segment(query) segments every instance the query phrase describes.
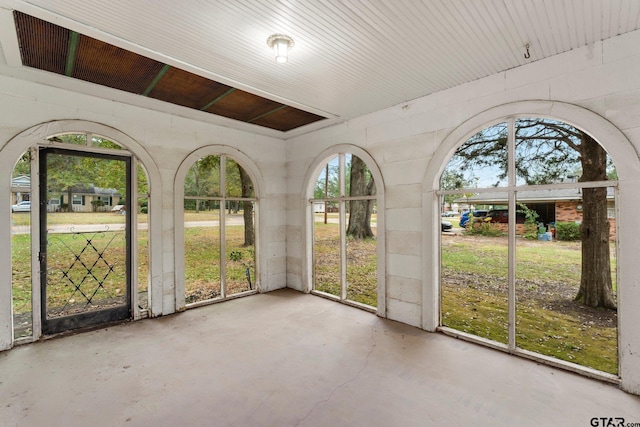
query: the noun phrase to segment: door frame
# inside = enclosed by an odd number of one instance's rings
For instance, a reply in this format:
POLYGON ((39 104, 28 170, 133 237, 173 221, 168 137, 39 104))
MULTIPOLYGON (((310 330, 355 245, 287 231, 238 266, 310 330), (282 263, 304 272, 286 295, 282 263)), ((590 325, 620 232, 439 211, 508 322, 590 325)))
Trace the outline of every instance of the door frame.
POLYGON ((111 153, 89 150, 79 150, 57 147, 38 147, 38 207, 37 211, 39 226, 37 260, 39 267, 40 286, 38 288, 40 304, 40 319, 41 333, 47 335, 64 332, 76 329, 93 327, 124 320, 131 319, 133 311, 132 296, 132 264, 134 260, 132 242, 132 234, 133 216, 131 208, 134 194, 132 182, 133 164, 131 156, 127 153, 111 153), (125 304, 117 307, 81 313, 47 320, 47 256, 47 205, 48 201, 47 192, 47 170, 46 161, 48 153, 82 157, 86 157, 124 161, 126 166, 126 183, 125 208, 127 213, 125 221, 125 246, 126 250, 125 273, 126 289, 125 304))

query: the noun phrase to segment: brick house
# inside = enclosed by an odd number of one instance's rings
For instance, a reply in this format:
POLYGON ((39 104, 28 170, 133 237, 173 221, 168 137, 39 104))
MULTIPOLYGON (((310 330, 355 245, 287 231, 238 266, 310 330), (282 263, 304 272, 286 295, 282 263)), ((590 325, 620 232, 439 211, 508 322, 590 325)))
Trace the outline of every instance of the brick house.
MULTIPOLYGON (((530 209, 534 210, 539 215, 538 220, 546 226, 559 222, 571 222, 580 223, 583 217, 582 208, 582 197, 580 188, 566 189, 523 191, 517 192, 517 203, 523 203, 530 209)), ((507 209, 507 194, 503 192, 477 194, 464 199, 471 204, 488 206, 492 209, 507 209)), ((607 188, 607 208, 610 227, 610 240, 616 240, 616 219, 615 196, 613 188, 607 188)), ((524 228, 523 224, 516 224, 517 234, 522 234, 524 228)), ((496 224, 500 227, 506 229, 506 224, 496 224)))

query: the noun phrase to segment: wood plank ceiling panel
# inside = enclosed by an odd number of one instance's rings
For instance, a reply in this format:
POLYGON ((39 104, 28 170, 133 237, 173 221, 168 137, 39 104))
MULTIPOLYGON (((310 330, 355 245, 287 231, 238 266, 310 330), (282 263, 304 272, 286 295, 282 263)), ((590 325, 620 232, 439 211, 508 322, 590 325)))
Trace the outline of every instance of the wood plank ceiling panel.
POLYGON ((174 67, 88 36, 77 33, 20 12, 14 12, 23 65, 136 94, 140 94, 159 100, 245 122, 283 131, 287 131, 326 118, 258 96, 174 67), (276 117, 269 120, 269 114, 287 107, 291 122, 284 123, 276 117))
POLYGON ((29 16, 21 13, 16 13, 15 18, 18 35, 20 42, 20 51, 23 64, 27 66, 59 74, 65 74, 66 61, 68 50, 70 32, 63 28, 45 21, 37 19, 33 19, 29 16))
POLYGON ((72 77, 93 83, 141 95, 164 65, 156 61, 86 36, 80 36, 75 63, 73 70, 72 77))
POLYGON ((272 113, 259 118, 252 121, 252 123, 279 130, 283 130, 291 126, 298 127, 318 121, 318 116, 312 113, 286 106, 284 108, 278 109, 273 112, 272 113))
POLYGON ((159 81, 151 90, 148 95, 149 97, 187 107, 200 110, 216 99, 231 89, 231 87, 179 69, 170 67, 159 81))
POLYGON ((274 101, 259 97, 250 93, 239 90, 235 90, 204 110, 207 112, 238 120, 248 122, 257 117, 270 112, 282 106, 282 104, 274 101))

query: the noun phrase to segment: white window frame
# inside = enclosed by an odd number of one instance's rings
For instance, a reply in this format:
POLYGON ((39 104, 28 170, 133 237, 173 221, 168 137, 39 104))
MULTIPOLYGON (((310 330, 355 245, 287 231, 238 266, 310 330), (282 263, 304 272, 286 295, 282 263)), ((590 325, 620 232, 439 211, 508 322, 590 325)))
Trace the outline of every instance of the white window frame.
MULTIPOLYGON (((607 373, 534 352, 519 348, 516 344, 516 294, 515 290, 516 274, 516 215, 511 215, 508 222, 508 343, 504 344, 451 328, 442 325, 442 310, 440 302, 436 304, 438 308, 438 322, 436 329, 448 335, 474 342, 521 356, 609 382, 616 383, 620 382, 620 376, 607 373)), ((534 114, 524 115, 510 116, 484 124, 478 131, 502 123, 507 123, 508 133, 507 147, 508 151, 508 186, 492 188, 466 188, 458 190, 435 190, 433 194, 435 205, 439 207, 439 198, 444 195, 463 195, 471 191, 475 193, 503 192, 508 194, 508 211, 516 212, 517 191, 551 190, 566 188, 614 188, 614 200, 618 200, 618 180, 604 181, 578 182, 538 185, 516 185, 515 150, 515 123, 518 119, 536 117, 534 114)), ((440 282, 441 272, 439 266, 437 278, 437 296, 438 302, 442 299, 440 282)), ((464 145, 469 138, 464 138, 457 146, 464 145)), ((438 247, 441 248, 440 237, 438 237, 438 247)), ((620 359, 617 364, 620 368, 620 359)), ((615 274, 620 277, 619 272, 615 274)))
MULTIPOLYGON (((219 190, 221 196, 184 196, 183 200, 217 201, 219 204, 219 224, 220 254, 226 254, 226 211, 227 202, 232 201, 250 201, 254 203, 254 275, 256 282, 251 290, 241 292, 230 295, 227 294, 226 277, 226 266, 227 262, 226 257, 220 256, 220 296, 213 298, 186 304, 184 308, 189 309, 250 295, 258 293, 258 232, 258 202, 256 185, 252 177, 250 176, 254 190, 254 197, 248 198, 226 196, 226 163, 227 159, 231 159, 243 168, 245 167, 232 156, 222 153, 204 155, 203 157, 214 155, 219 156, 220 189, 219 190)), ((183 224, 184 222, 184 209, 183 211, 183 224)), ((182 234, 184 243, 184 232, 182 234)))
MULTIPOLYGON (((380 254, 381 236, 384 232, 380 221, 381 201, 379 193, 383 184, 376 181, 376 195, 352 197, 346 195, 346 155, 359 156, 351 151, 342 151, 335 154, 324 162, 324 166, 338 156, 338 172, 339 198, 308 198, 308 209, 311 213, 309 226, 311 239, 310 252, 311 252, 310 293, 327 298, 371 312, 380 314, 381 310, 384 310, 384 302, 380 308, 382 297, 379 295, 381 291, 379 272, 382 271, 378 265, 377 301, 378 307, 374 307, 366 304, 347 299, 347 254, 346 245, 347 241, 346 230, 347 226, 346 213, 346 203, 355 200, 375 200, 378 214, 376 241, 376 252, 380 254), (315 221, 314 215, 316 203, 338 203, 340 246, 340 296, 317 290, 313 267, 315 255, 314 251, 315 221)), ((360 157, 370 171, 372 171, 370 164, 367 160, 360 157)), ((319 175, 311 178, 314 188, 319 175)), ((378 256, 377 263, 383 262, 384 258, 378 256)))

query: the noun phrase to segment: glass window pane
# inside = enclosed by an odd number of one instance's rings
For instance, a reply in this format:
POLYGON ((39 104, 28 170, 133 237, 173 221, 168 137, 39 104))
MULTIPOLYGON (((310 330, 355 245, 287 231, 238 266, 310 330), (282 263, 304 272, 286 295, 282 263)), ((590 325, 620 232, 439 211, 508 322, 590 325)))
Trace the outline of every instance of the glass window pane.
POLYGON ((226 250, 227 254, 226 263, 226 294, 230 295, 254 289, 255 277, 255 236, 254 213, 254 202, 248 201, 228 201, 229 206, 229 210, 225 218, 226 228, 225 232, 226 238, 226 250))
POLYGON ((87 134, 64 134, 62 135, 58 135, 48 138, 49 141, 58 142, 69 144, 82 145, 87 145, 87 134))
MULTIPOLYGON (((489 211, 484 211, 482 216, 471 215, 465 226, 464 232, 458 230, 442 233, 441 242, 441 281, 442 325, 464 332, 505 344, 508 340, 508 251, 507 224, 490 222, 485 215, 489 211)), ((507 200, 507 193, 502 193, 502 199, 507 200)))
POLYGON ((601 181, 615 176, 615 169, 605 150, 590 136, 568 124, 548 119, 531 118, 516 120, 516 179, 517 185, 549 184, 550 183, 586 181, 601 181), (583 168, 582 159, 589 159, 589 168, 583 168))
POLYGON ((376 187, 371 172, 364 161, 354 155, 347 154, 345 155, 346 163, 345 177, 346 191, 345 195, 349 197, 353 197, 375 195, 376 187))
POLYGON ((318 176, 314 189, 314 199, 335 198, 339 197, 339 175, 338 156, 336 156, 324 166, 318 176))
POLYGON ((94 135, 91 139, 92 145, 95 147, 105 148, 112 149, 122 149, 122 147, 118 144, 117 143, 101 137, 95 136, 94 135))
POLYGON ((313 267, 314 289, 318 291, 329 293, 339 298, 341 297, 341 275, 340 258, 341 254, 340 239, 340 229, 338 209, 334 212, 328 213, 314 213, 314 217, 313 230, 314 234, 313 251, 313 267))
MULTIPOLYGON (((201 206, 206 205, 207 209, 196 213, 195 209, 190 210, 185 207, 184 242, 185 248, 185 300, 187 304, 218 298, 221 294, 220 255, 220 241, 219 210, 208 201, 199 201, 201 206)), ((196 200, 190 200, 184 202, 196 202, 196 200)))
POLYGON ((149 273, 149 263, 148 214, 148 198, 139 196, 138 201, 139 211, 137 215, 137 242, 138 296, 138 305, 143 309, 148 308, 148 285, 150 280, 149 273))
POLYGON ((503 187, 508 184, 507 144, 508 128, 506 123, 500 123, 482 130, 474 135, 458 148, 444 170, 441 180, 441 189, 448 189, 503 187))
POLYGON ((226 197, 236 197, 251 198, 255 197, 254 188, 251 179, 244 169, 233 159, 227 158, 226 161, 226 197))
POLYGON ((11 234, 12 286, 14 339, 32 336, 32 286, 31 263, 31 207, 30 203, 31 197, 31 186, 30 157, 29 152, 25 152, 14 168, 12 182, 11 203, 12 207, 11 220, 11 234))
POLYGON ((138 164, 138 168, 137 177, 138 187, 137 192, 141 195, 148 195, 150 190, 149 187, 149 182, 147 174, 144 168, 141 164, 138 164))
MULTIPOLYGON (((356 208, 351 210, 361 210, 365 212, 363 220, 367 222, 371 235, 366 237, 355 237, 352 235, 348 235, 347 240, 347 299, 374 307, 377 307, 377 241, 376 237, 377 229, 377 211, 375 199, 351 201, 351 204, 357 203, 361 205, 356 208)), ((355 216, 351 215, 349 221, 353 220, 355 216)))
MULTIPOLYGON (((588 307, 575 301, 581 286, 582 264, 584 257, 580 234, 580 224, 584 219, 584 200, 580 197, 581 189, 563 190, 532 191, 519 195, 519 209, 527 213, 531 225, 523 224, 517 246, 516 279, 516 345, 521 348, 610 373, 617 374, 617 316, 615 311, 588 307)), ((615 218, 609 218, 610 227, 600 253, 604 258, 604 263, 594 260, 588 264, 596 266, 597 271, 604 274, 593 275, 588 286, 598 286, 597 280, 604 280, 615 298, 616 283, 615 270, 615 218)), ((613 189, 601 188, 600 211, 606 212, 608 207, 615 208, 613 189)))
POLYGON ((195 162, 189 170, 185 178, 185 184, 184 191, 186 196, 215 197, 221 196, 220 185, 220 156, 211 155, 201 158, 195 162))

